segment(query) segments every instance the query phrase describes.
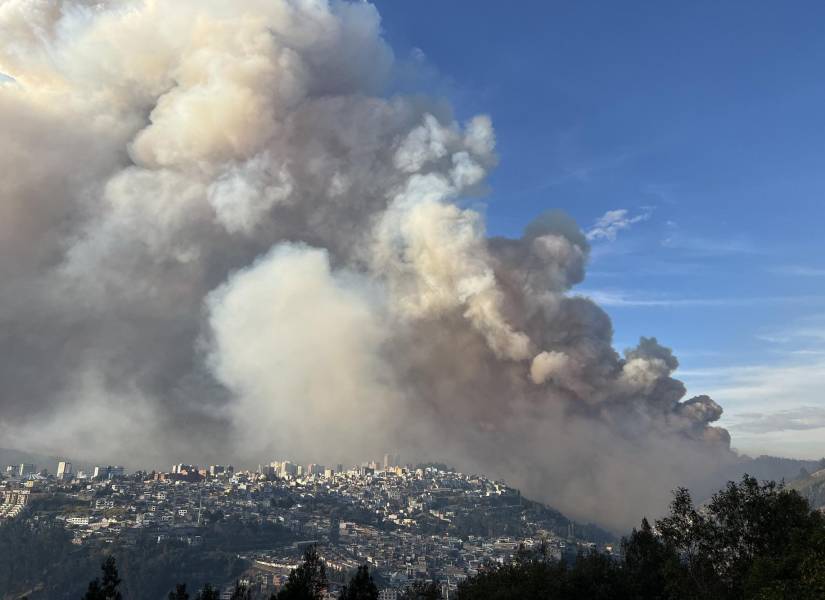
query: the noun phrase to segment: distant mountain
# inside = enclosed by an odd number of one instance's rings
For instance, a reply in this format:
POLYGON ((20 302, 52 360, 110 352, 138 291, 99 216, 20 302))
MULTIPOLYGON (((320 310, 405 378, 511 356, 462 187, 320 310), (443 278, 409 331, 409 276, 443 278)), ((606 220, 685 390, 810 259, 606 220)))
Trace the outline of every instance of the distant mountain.
POLYGON ((791 459, 763 455, 754 459, 750 459, 745 464, 746 468, 752 469, 747 473, 761 480, 790 481, 799 478, 801 470, 811 472, 825 468, 825 458, 818 461, 791 459))
POLYGON ((716 487, 721 487, 728 480, 739 480, 745 472, 759 480, 770 480, 778 482, 784 481, 788 482, 798 479, 803 470, 808 473, 825 468, 825 458, 820 461, 793 459, 764 455, 753 458, 743 455, 738 460, 723 467, 717 474, 718 480, 716 487))
POLYGON ((800 477, 800 478, 788 484, 789 487, 798 491, 807 498, 812 507, 817 508, 825 508, 825 467, 809 475, 800 477))

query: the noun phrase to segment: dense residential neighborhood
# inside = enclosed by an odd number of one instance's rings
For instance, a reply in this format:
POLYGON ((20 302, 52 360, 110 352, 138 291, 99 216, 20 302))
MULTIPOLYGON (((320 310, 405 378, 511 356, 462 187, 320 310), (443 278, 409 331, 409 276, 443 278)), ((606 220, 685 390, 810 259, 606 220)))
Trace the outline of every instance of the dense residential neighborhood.
MULTIPOLYGON (((138 472, 127 475, 121 466, 99 466, 88 472, 73 473, 71 463, 60 462, 55 476, 29 467, 9 467, 1 484, 0 519, 48 519, 70 530, 76 545, 130 544, 131 540, 149 535, 158 544, 208 545, 210 538, 220 534, 223 546, 230 545, 245 564, 241 582, 262 593, 278 589, 307 546, 316 545, 335 583, 362 564, 369 564, 383 589, 382 599, 395 598, 395 593, 415 581, 437 582, 447 593, 486 563, 508 561, 522 548, 542 547, 543 551, 558 558, 596 547, 589 535, 604 543, 609 537, 596 528, 581 528, 555 511, 523 498, 517 490, 484 476, 460 474, 442 465, 398 466, 389 454, 383 464, 369 463, 345 469, 278 461, 248 472, 221 465, 202 467, 177 463, 169 472, 138 472)), ((600 549, 612 552, 614 546, 602 543, 600 549)))

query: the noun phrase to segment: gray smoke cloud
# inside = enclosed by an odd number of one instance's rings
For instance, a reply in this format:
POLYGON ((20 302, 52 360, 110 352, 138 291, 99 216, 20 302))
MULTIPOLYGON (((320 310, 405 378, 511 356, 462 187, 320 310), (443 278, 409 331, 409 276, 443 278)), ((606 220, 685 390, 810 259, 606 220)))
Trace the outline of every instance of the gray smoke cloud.
POLYGON ((576 223, 559 212, 538 217, 519 239, 488 238, 482 215, 460 201, 484 193, 486 175, 496 164, 494 130, 486 115, 458 124, 444 101, 423 96, 387 96, 394 60, 373 5, 322 0, 155 1, 5 0, 0 8, 0 213, 0 437, 4 444, 152 466, 175 460, 262 460, 279 455, 332 463, 360 460, 392 449, 410 457, 444 460, 499 476, 576 517, 620 528, 664 507, 673 486, 692 483, 731 458, 727 431, 713 426, 722 409, 706 395, 685 400, 685 387, 672 376, 679 363, 669 350, 648 337, 620 356, 613 348, 610 318, 595 303, 570 291, 584 276, 590 245, 576 223))

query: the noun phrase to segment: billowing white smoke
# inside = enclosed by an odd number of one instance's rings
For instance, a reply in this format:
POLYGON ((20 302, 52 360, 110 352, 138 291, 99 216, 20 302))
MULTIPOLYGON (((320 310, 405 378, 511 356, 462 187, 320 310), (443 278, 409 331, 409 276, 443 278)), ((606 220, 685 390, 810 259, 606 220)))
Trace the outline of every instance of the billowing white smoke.
POLYGON ((459 125, 440 100, 383 95, 393 68, 393 55, 381 38, 379 16, 370 4, 311 0, 123 0, 4 0, 0 6, 0 201, 0 438, 6 443, 142 463, 214 459, 263 460, 278 455, 328 462, 352 461, 396 449, 409 457, 440 459, 498 475, 573 514, 618 527, 661 507, 673 485, 692 482, 729 454, 727 432, 710 426, 722 410, 707 396, 682 402, 685 387, 671 376, 678 364, 669 351, 648 338, 621 357, 612 349, 610 320, 598 306, 568 290, 582 280, 590 246, 578 227, 560 213, 540 216, 519 240, 486 237, 482 216, 458 202, 484 190, 485 175, 496 162, 492 124, 484 115, 459 125))

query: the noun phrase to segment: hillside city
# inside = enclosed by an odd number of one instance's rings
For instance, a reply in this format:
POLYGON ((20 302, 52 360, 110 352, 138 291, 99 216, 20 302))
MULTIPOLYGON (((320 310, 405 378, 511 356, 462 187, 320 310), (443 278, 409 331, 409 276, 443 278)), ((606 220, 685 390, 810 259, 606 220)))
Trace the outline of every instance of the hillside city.
MULTIPOLYGON (((401 465, 398 456, 386 455, 383 460, 350 467, 313 464, 305 466, 286 460, 259 466, 256 470, 237 470, 228 465, 174 465, 169 472, 127 472, 121 466, 97 466, 87 472, 73 470, 72 463, 60 461, 54 474, 33 464, 8 465, 0 485, 0 519, 49 519, 71 531, 76 545, 134 544, 138 536, 149 536, 158 544, 182 544, 192 548, 206 546, 217 534, 229 540, 245 567, 240 582, 263 595, 279 589, 308 546, 315 545, 330 573, 330 594, 335 595, 337 584, 361 564, 369 564, 381 588, 381 600, 393 600, 415 580, 439 583, 446 595, 488 562, 509 562, 520 549, 538 548, 555 558, 570 557, 596 548, 607 553, 617 552, 608 534, 593 526, 579 526, 552 509, 523 498, 518 490, 484 476, 459 473, 443 465, 401 465)), ((229 590, 234 581, 216 582, 229 590)))

